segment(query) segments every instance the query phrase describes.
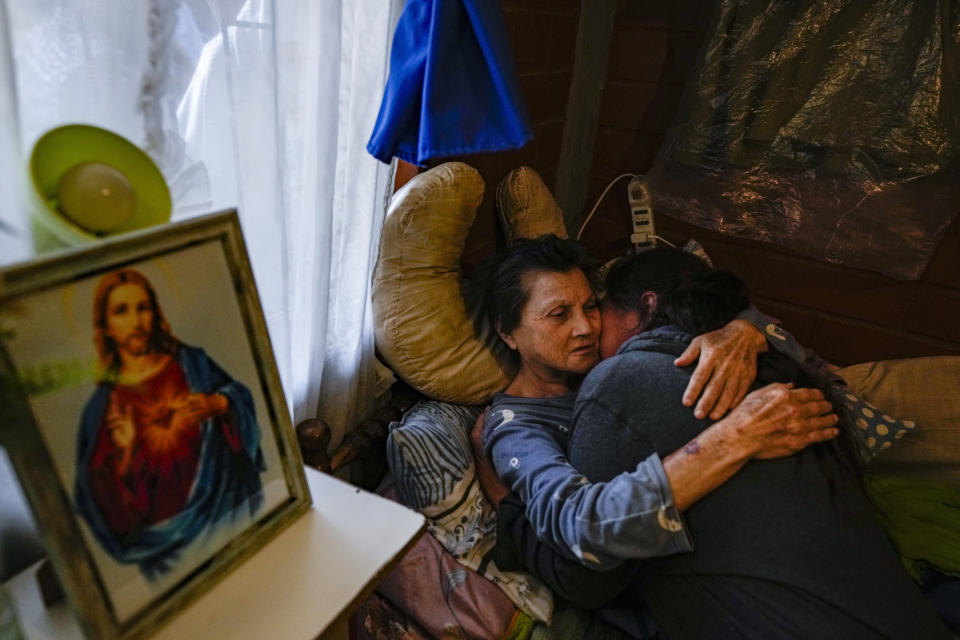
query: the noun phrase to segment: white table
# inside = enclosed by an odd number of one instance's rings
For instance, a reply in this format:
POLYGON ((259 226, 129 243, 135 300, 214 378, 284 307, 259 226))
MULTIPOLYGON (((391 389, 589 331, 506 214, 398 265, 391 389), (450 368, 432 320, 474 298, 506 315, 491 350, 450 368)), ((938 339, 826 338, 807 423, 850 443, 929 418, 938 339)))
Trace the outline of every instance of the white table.
MULTIPOLYGON (((308 468, 307 475, 314 507, 151 637, 155 640, 273 638, 294 640, 344 636, 350 613, 413 544, 425 528, 425 517, 400 505, 308 468)), ((44 609, 34 577, 36 566, 12 578, 6 585, 13 597, 26 638, 33 640, 82 640, 81 630, 64 602, 44 609)))

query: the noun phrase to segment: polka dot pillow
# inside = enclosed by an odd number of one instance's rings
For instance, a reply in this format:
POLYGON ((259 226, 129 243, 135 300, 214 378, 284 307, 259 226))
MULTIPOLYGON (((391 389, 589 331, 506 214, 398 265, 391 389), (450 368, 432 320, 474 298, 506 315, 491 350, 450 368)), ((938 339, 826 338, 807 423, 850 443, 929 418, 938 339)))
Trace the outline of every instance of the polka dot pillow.
POLYGON ((917 425, 911 420, 904 420, 893 417, 850 391, 841 391, 839 395, 842 402, 842 410, 856 428, 855 435, 860 448, 861 456, 865 463, 869 461, 880 452, 891 447, 895 442, 914 429, 917 425))
POLYGON ((839 393, 839 402, 853 405, 844 409, 856 414, 851 416, 855 424, 862 417, 868 428, 861 423, 853 430, 865 436, 864 443, 871 437, 875 438, 872 450, 882 452, 870 465, 871 472, 893 473, 917 479, 960 484, 960 356, 935 356, 861 363, 849 366, 836 371, 847 384, 845 390, 879 408, 866 404, 860 405, 839 393), (868 433, 871 424, 878 416, 887 434, 868 433), (911 429, 913 422, 884 420, 884 416, 902 416, 916 422, 916 428, 911 429), (896 444, 884 452, 884 444, 892 436, 896 444), (865 408, 874 416, 864 415, 865 408))

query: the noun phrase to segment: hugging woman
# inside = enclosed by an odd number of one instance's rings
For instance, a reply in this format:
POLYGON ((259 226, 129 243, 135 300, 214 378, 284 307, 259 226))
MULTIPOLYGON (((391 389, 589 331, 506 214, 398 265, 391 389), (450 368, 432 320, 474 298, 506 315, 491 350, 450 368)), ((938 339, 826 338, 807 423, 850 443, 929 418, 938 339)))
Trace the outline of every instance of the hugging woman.
MULTIPOLYGON (((750 306, 744 284, 731 274, 715 272, 691 255, 658 248, 621 261, 608 272, 605 298, 598 306, 583 271, 582 251, 572 242, 547 237, 514 246, 489 272, 491 321, 519 360, 519 374, 503 394, 496 395, 484 426, 483 445, 503 482, 521 499, 526 515, 548 552, 571 556, 590 568, 607 569, 628 558, 644 560, 621 598, 640 611, 644 603, 667 638, 806 637, 878 638, 950 637, 906 575, 860 488, 856 452, 850 428, 837 422, 817 375, 776 351, 760 356, 757 387, 727 417, 712 423, 680 404, 691 373, 673 364, 696 334, 722 329, 750 306), (499 293, 516 290, 520 281, 519 318, 505 317, 510 305, 496 303, 499 293), (610 358, 594 367, 601 354, 610 358)), ((539 561, 526 557, 527 567, 535 569, 539 561)))

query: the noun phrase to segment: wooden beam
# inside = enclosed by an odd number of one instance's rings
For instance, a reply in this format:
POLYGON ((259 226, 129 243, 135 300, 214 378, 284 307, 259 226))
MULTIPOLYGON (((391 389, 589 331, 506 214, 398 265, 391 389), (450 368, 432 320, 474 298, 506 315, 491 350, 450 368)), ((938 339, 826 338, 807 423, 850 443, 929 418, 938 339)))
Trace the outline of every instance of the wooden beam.
POLYGON ((593 0, 581 3, 574 64, 568 98, 554 193, 564 214, 568 229, 576 229, 575 223, 582 217, 587 195, 589 171, 593 160, 599 112, 606 76, 610 45, 618 4, 617 0, 593 0))

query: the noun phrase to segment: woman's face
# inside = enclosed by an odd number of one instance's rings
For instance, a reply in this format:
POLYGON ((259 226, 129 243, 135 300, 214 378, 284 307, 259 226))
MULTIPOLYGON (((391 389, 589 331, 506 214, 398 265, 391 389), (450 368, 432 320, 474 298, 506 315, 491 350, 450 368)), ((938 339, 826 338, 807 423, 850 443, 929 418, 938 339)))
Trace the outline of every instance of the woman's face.
POLYGON ((572 374, 583 375, 599 362, 600 315, 595 297, 583 272, 576 269, 566 273, 536 271, 524 275, 524 285, 528 293, 528 299, 522 310, 520 322, 511 334, 502 336, 508 346, 518 351, 521 358, 521 367, 529 369, 550 380, 564 380, 572 374))
POLYGON ((630 337, 638 333, 641 324, 640 315, 635 311, 627 311, 618 309, 606 300, 600 306, 603 331, 599 344, 600 358, 605 359, 616 354, 622 344, 630 337))

